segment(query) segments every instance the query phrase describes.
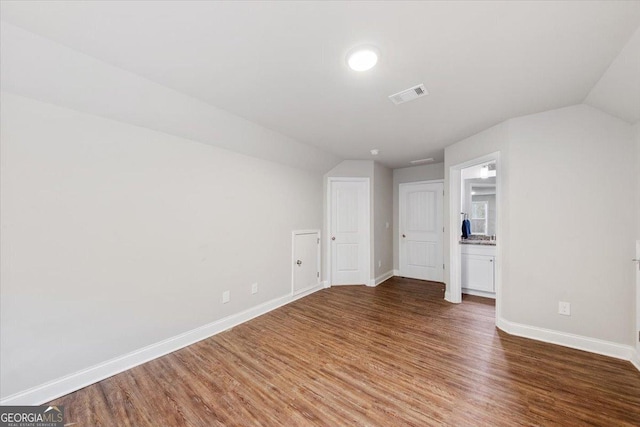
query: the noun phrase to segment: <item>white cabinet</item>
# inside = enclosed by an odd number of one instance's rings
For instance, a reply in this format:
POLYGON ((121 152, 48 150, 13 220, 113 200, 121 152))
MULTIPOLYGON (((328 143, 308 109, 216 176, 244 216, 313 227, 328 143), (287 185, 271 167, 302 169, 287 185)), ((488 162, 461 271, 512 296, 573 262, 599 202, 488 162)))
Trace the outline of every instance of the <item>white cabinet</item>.
POLYGON ((461 283, 463 289, 473 291, 479 291, 493 294, 495 291, 495 282, 494 277, 495 271, 494 267, 495 261, 495 247, 490 247, 475 245, 462 245, 461 253, 462 265, 461 283))

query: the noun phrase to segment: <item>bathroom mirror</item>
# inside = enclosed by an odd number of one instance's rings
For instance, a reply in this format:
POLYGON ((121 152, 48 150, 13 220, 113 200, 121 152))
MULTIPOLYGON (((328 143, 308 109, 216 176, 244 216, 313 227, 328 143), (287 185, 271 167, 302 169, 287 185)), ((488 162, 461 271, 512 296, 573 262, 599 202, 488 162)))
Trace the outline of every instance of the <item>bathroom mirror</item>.
POLYGON ((482 236, 495 236, 496 232, 496 188, 495 177, 491 177, 486 179, 474 178, 465 180, 463 200, 465 198, 465 210, 471 223, 471 234, 482 236))

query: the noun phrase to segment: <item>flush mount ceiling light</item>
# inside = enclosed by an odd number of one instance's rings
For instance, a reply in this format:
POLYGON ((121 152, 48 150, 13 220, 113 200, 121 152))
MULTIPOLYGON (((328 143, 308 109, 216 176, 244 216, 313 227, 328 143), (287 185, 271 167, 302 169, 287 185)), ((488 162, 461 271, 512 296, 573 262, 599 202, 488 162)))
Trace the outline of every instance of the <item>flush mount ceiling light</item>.
POLYGON ((378 52, 376 48, 369 46, 365 46, 356 48, 350 51, 347 56, 347 64, 352 70, 360 72, 368 70, 374 67, 378 60, 378 52))
POLYGON ((371 155, 376 156, 380 153, 379 149, 373 149, 371 150, 370 151, 371 155))

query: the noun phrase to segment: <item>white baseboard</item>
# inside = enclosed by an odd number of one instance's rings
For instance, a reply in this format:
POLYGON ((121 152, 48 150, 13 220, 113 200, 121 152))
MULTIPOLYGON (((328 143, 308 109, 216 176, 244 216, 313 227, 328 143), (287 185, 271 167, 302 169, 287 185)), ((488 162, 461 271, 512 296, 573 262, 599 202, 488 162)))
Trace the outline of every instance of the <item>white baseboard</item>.
POLYGON ((496 322, 496 326, 509 334, 572 348, 616 358, 631 361, 640 371, 640 364, 637 360, 637 353, 635 349, 630 346, 588 337, 522 324, 509 321, 499 317, 496 322), (635 355, 636 361, 632 360, 635 355))
POLYGON ((631 349, 633 350, 632 355, 630 360, 633 365, 635 366, 638 371, 640 371, 640 355, 636 349, 631 349))
POLYGON ((326 281, 321 282, 322 287, 325 288, 330 288, 329 282, 325 280, 326 281))
POLYGON ((462 293, 460 293, 456 295, 451 293, 448 286, 445 286, 445 294, 444 298, 447 302, 456 304, 460 304, 462 301, 462 293), (454 299, 453 296, 457 296, 454 299))
POLYGON ((400 276, 400 271, 395 269, 393 271, 393 275, 396 276, 400 276))
POLYGON ((394 270, 390 270, 370 281, 369 286, 374 287, 394 276, 394 270))
POLYGON ((465 294, 483 297, 487 298, 496 299, 496 297, 495 293, 482 291, 474 290, 472 289, 462 288, 462 293, 465 294))
POLYGON ((300 296, 298 295, 304 294, 308 295, 308 292, 314 290, 322 289, 326 288, 325 283, 327 282, 319 281, 315 284, 313 284, 305 288, 299 290, 293 291, 292 295, 294 298, 300 296))
POLYGON ((324 288, 326 282, 322 282, 317 285, 296 295, 287 295, 267 302, 176 336, 167 339, 83 370, 12 395, 0 400, 0 406, 17 405, 40 405, 127 370, 195 343, 224 331, 324 288))

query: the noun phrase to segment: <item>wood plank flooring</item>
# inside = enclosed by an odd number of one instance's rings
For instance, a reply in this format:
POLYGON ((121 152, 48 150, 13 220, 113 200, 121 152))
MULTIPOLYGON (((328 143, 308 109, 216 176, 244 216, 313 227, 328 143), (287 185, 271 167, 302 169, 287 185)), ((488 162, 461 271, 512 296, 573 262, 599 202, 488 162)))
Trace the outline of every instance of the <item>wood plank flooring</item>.
POLYGON ((476 426, 640 426, 640 374, 630 363, 567 348, 511 336, 497 330, 494 325, 494 308, 491 300, 468 296, 460 306, 443 302, 443 284, 393 278, 378 287, 334 287, 316 293, 218 335, 55 400, 50 404, 65 405, 66 422, 79 426, 476 426))

